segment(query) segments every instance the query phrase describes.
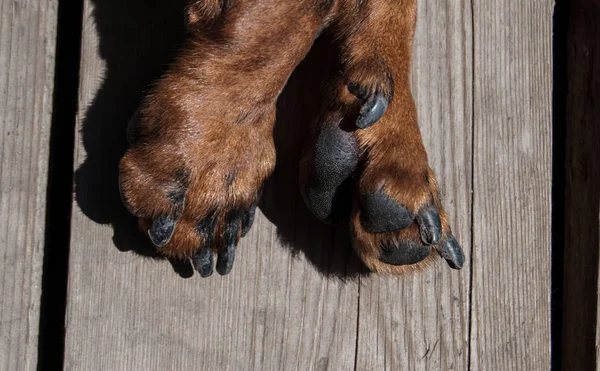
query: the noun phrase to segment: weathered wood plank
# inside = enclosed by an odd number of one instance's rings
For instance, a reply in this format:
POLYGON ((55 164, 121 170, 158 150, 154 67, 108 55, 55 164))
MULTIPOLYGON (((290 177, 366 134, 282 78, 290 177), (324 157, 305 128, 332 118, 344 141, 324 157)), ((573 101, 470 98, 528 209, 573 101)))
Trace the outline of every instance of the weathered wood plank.
POLYGON ((562 358, 564 370, 589 370, 598 369, 596 335, 597 337, 598 287, 600 232, 598 221, 600 206, 600 147, 598 142, 600 137, 600 54, 600 1, 570 1, 569 21, 567 41, 568 45, 567 65, 568 87, 566 125, 565 250, 564 258, 562 358))
POLYGON ((4 226, 0 238, 0 280, 1 284, 0 305, 0 369, 15 370, 31 370, 36 368, 44 238, 45 210, 52 100, 57 13, 57 0, 21 1, 0 1, 0 121, 0 225, 4 226))
POLYGON ((421 129, 432 167, 436 173, 444 195, 444 204, 449 215, 453 231, 465 250, 468 261, 462 271, 453 271, 441 260, 427 271, 403 278, 377 277, 361 278, 360 295, 360 313, 357 370, 462 370, 467 368, 468 356, 468 314, 470 266, 468 260, 470 253, 471 143, 472 61, 471 10, 469 1, 446 2, 442 5, 433 1, 419 1, 417 28, 413 56, 413 93, 416 100, 421 129))
MULTIPOLYGON (((289 212, 282 216, 270 216, 278 228, 260 212, 252 230, 239 247, 233 272, 226 277, 182 279, 167 262, 144 258, 132 253, 118 251, 135 248, 130 219, 126 217, 117 192, 116 166, 125 146, 124 137, 126 122, 136 106, 136 98, 147 83, 156 77, 180 34, 177 30, 182 21, 180 2, 108 1, 85 2, 80 99, 79 141, 76 146, 76 185, 77 202, 73 213, 66 334, 65 369, 102 369, 297 370, 316 369, 352 370, 354 366, 358 283, 320 274, 309 261, 341 260, 331 250, 331 243, 341 235, 315 223, 305 216, 306 210, 294 210, 297 199, 297 181, 279 177, 283 189, 287 184, 287 202, 276 206, 289 212), (295 255, 278 241, 277 229, 297 246, 309 245, 311 249, 295 255)), ((275 201, 267 197, 265 209, 275 201)), ((349 263, 343 269, 353 269, 349 263)))
POLYGON ((550 240, 551 150, 552 32, 553 0, 519 2, 488 0, 474 2, 474 193, 473 256, 471 356, 471 368, 478 370, 548 370, 550 366, 550 240))

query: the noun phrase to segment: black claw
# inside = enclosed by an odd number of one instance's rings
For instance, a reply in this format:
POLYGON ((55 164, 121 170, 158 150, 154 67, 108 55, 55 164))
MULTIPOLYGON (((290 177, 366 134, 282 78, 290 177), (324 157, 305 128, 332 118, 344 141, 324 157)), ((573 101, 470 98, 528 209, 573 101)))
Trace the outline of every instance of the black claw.
POLYGON ((236 244, 231 242, 225 249, 218 252, 218 255, 216 268, 217 272, 221 275, 226 275, 230 273, 232 269, 235 257, 235 252, 236 244))
POLYGON ((356 124, 357 128, 365 129, 369 127, 378 121, 379 121, 387 109, 389 102, 387 98, 381 94, 377 94, 372 97, 365 102, 361 108, 356 124))
POLYGON ((440 249, 440 254, 447 262, 450 267, 454 269, 461 269, 464 264, 464 255, 463 251, 461 247, 457 241, 454 236, 450 235, 442 245, 440 249))
POLYGON ((203 277, 207 277, 213 274, 213 256, 212 252, 210 248, 205 246, 205 247, 201 249, 193 256, 192 261, 194 267, 197 272, 203 277))
POLYGON ((173 234, 175 229, 176 223, 175 219, 170 215, 161 215, 154 220, 152 225, 148 232, 148 235, 151 241, 155 246, 160 248, 164 246, 168 243, 171 238, 173 234))
POLYGON ((213 259, 212 248, 214 237, 214 232, 217 221, 217 213, 213 211, 206 217, 199 222, 197 226, 197 231, 203 240, 201 249, 195 254, 192 260, 195 268, 202 277, 209 277, 213 272, 213 259))
POLYGON ((384 233, 397 231, 405 228, 413 223, 414 215, 408 209, 386 195, 385 193, 377 191, 363 194, 361 201, 362 201, 361 223, 366 230, 371 233, 384 233))
POLYGON ((230 212, 226 215, 225 220, 226 226, 223 235, 223 240, 225 248, 219 251, 217 260, 216 269, 219 274, 224 275, 228 274, 231 270, 234 262, 235 254, 235 249, 240 237, 240 212, 236 210, 230 212))
POLYGON ((386 245, 382 247, 379 259, 383 262, 394 265, 409 265, 418 263, 422 261, 430 255, 431 249, 429 246, 424 246, 409 240, 400 242, 398 246, 392 245, 386 245))
POLYGON ((241 237, 245 237, 250 230, 253 224, 255 216, 257 205, 255 204, 247 211, 246 211, 242 217, 242 226, 241 237))
MULTIPOLYGON (((391 94, 385 94, 380 90, 376 90, 374 91, 365 86, 359 84, 351 83, 348 86, 349 91, 364 102, 360 110, 356 123, 357 128, 366 129, 381 119, 386 110, 390 102, 391 94)), ((393 81, 390 76, 386 82, 391 86, 389 91, 393 90, 393 81)))
POLYGON ((437 209, 433 204, 423 210, 417 217, 417 222, 419 225, 421 238, 424 243, 430 245, 439 243, 441 239, 442 235, 442 229, 441 220, 437 209))

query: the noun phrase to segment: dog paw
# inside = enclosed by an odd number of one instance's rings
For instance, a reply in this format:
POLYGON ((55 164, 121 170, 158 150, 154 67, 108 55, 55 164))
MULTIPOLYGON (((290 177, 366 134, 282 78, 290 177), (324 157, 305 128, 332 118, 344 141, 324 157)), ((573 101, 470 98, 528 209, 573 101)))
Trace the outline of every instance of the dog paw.
POLYGON ((363 131, 351 127, 355 116, 340 111, 332 110, 323 115, 301 159, 300 173, 301 189, 307 206, 317 218, 329 223, 340 223, 350 220, 354 236, 354 248, 365 264, 373 271, 392 274, 401 274, 409 270, 425 266, 435 258, 435 252, 446 260, 451 268, 460 269, 464 263, 464 256, 461 248, 452 233, 445 213, 441 205, 438 189, 434 174, 427 164, 427 157, 423 148, 408 153, 398 153, 394 150, 403 143, 390 144, 388 133, 397 138, 403 137, 389 128, 385 122, 363 131))
POLYGON ((231 271, 238 242, 249 230, 252 224, 262 185, 274 168, 275 154, 272 136, 272 123, 274 119, 274 103, 225 104, 196 89, 193 82, 177 76, 166 76, 146 99, 130 123, 127 136, 132 145, 120 162, 120 188, 123 202, 131 213, 139 218, 139 226, 159 252, 165 255, 191 260, 196 270, 204 277, 213 273, 213 255, 217 256, 216 269, 223 276, 231 271))

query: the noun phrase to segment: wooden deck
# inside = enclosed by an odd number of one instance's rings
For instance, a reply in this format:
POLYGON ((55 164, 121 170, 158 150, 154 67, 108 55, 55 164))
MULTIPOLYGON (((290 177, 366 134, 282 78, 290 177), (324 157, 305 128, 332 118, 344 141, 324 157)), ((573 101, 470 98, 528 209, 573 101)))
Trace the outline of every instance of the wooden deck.
MULTIPOLYGON (((124 128, 147 85, 161 73, 181 35, 181 1, 117 0, 83 0, 76 139, 74 145, 74 173, 64 337, 45 334, 44 346, 64 349, 65 370, 156 370, 160 369, 207 370, 549 370, 551 362, 551 232, 553 83, 553 0, 518 1, 500 0, 449 1, 419 0, 419 15, 413 61, 413 85, 425 144, 442 189, 453 229, 468 256, 464 270, 452 271, 441 260, 428 271, 400 278, 363 274, 350 246, 347 229, 325 227, 311 218, 301 202, 293 176, 275 174, 251 233, 242 240, 232 274, 204 279, 192 275, 191 268, 156 258, 134 235, 135 222, 121 206, 117 187, 117 164, 126 146, 124 128)), ((5 232, 0 234, 0 283, 0 370, 31 370, 38 365, 40 312, 44 255, 67 246, 48 246, 46 202, 51 120, 58 99, 54 91, 56 34, 59 4, 56 0, 0 1, 0 220, 5 232)), ((597 282, 597 252, 587 277, 597 282)))

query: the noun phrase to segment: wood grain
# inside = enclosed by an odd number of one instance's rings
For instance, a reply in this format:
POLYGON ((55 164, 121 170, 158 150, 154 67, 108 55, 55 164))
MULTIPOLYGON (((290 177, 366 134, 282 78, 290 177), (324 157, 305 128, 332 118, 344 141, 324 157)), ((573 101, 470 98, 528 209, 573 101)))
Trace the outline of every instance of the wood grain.
POLYGON ((454 233, 463 246, 468 261, 462 271, 451 270, 441 259, 427 271, 403 278, 381 277, 361 278, 357 370, 465 370, 468 363, 468 323, 470 266, 468 262, 470 254, 471 145, 472 59, 471 10, 469 1, 448 2, 443 5, 430 1, 419 1, 417 28, 413 56, 413 93, 416 100, 421 129, 432 167, 436 173, 443 192, 444 202, 454 233))
POLYGON ((31 370, 36 368, 44 238, 45 210, 52 100, 57 11, 57 2, 53 0, 25 1, 0 1, 0 179, 0 223, 3 227, 0 237, 0 369, 15 370, 31 370))
POLYGON ((474 171, 473 278, 472 291, 471 370, 548 370, 550 366, 550 243, 551 146, 552 36, 553 1, 512 2, 495 0, 491 1, 474 1, 474 171))
MULTIPOLYGON (((124 147, 125 124, 136 107, 136 97, 160 71, 179 34, 177 30, 183 19, 174 3, 123 2, 102 0, 85 2, 80 101, 79 140, 76 147, 76 202, 73 214, 67 315, 65 369, 126 369, 137 370, 160 369, 237 370, 352 370, 354 366, 357 318, 357 281, 318 271, 309 260, 340 260, 327 255, 339 237, 337 232, 304 219, 294 203, 278 205, 287 211, 284 216, 273 216, 275 225, 260 212, 252 230, 239 246, 233 272, 225 277, 215 275, 205 280, 196 275, 187 279, 180 277, 190 273, 180 266, 176 273, 167 261, 145 258, 127 250, 147 251, 137 247, 135 236, 119 200, 116 178, 116 165, 124 147), (290 245, 311 245, 313 255, 291 249, 281 243, 277 233, 291 235, 290 245)), ((297 201, 297 181, 282 179, 292 197, 286 198, 297 201)), ((267 197, 265 210, 272 201, 267 197)))
POLYGON ((600 207, 600 147, 597 142, 600 137, 600 107, 598 103, 600 96, 600 22, 599 1, 577 1, 570 2, 568 34, 567 38, 568 48, 568 81, 566 137, 565 245, 564 262, 562 351, 563 370, 590 370, 597 369, 597 338, 599 250, 600 240, 598 222, 600 207))

